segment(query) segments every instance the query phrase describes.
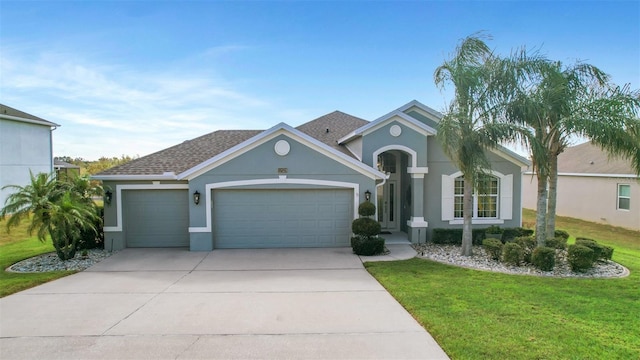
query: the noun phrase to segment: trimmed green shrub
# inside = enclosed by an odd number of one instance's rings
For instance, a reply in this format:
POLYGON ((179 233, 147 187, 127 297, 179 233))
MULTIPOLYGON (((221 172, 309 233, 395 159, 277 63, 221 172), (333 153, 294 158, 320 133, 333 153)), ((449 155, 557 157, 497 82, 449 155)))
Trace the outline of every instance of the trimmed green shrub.
POLYGON ((366 202, 359 205, 359 214, 364 217, 356 219, 352 222, 352 231, 357 236, 351 237, 351 245, 354 253, 358 255, 370 256, 379 254, 384 251, 384 238, 379 237, 381 226, 379 222, 366 216, 369 216, 375 213, 375 205, 369 202, 366 202))
POLYGON ((543 271, 550 271, 554 269, 555 263, 555 249, 551 247, 536 247, 533 252, 531 259, 534 266, 543 271))
POLYGON ((555 230, 554 236, 557 238, 560 237, 564 239, 565 241, 569 239, 570 235, 567 231, 563 230, 557 230, 559 229, 555 230))
POLYGON ((514 228, 506 228, 504 229, 502 239, 503 243, 510 242, 512 242, 515 238, 520 237, 527 237, 532 236, 534 232, 532 229, 528 229, 520 227, 516 227, 514 228))
POLYGON ((351 243, 353 251, 356 255, 371 256, 379 254, 384 251, 384 238, 376 237, 355 236, 351 238, 351 243))
POLYGON ((614 250, 612 247, 601 245, 602 247, 602 255, 601 259, 604 260, 611 260, 614 250))
POLYGON ((533 251, 537 245, 535 238, 531 237, 518 237, 512 242, 518 245, 522 248, 523 252, 523 260, 528 263, 531 263, 531 258, 533 251))
MULTIPOLYGON (((432 241, 436 244, 442 244, 461 245, 462 241, 462 229, 451 229, 437 228, 433 230, 432 241)), ((485 237, 484 229, 472 229, 472 241, 473 245, 481 245, 485 237)))
POLYGON ((352 221, 352 230, 354 234, 366 236, 375 236, 379 234, 381 229, 380 223, 370 218, 360 218, 352 221))
POLYGON ((577 238, 575 244, 585 246, 589 248, 594 251, 593 257, 594 255, 593 261, 604 260, 611 260, 613 252, 613 248, 599 244, 594 239, 583 238, 579 237, 581 238, 577 238))
POLYGON ((358 213, 360 216, 367 217, 372 216, 375 214, 376 208, 374 204, 370 202, 366 201, 362 203, 361 203, 358 208, 358 213))
POLYGON ((587 247, 593 250, 593 260, 594 262, 601 258, 603 250, 601 245, 598 244, 595 240, 586 238, 577 238, 575 244, 587 247))
POLYGON ((502 257, 502 261, 506 263, 511 265, 520 266, 524 258, 524 251, 522 247, 514 242, 504 244, 503 248, 502 257))
POLYGON ((502 253, 502 249, 503 245, 501 241, 497 239, 493 239, 489 238, 490 239, 485 239, 483 242, 483 247, 493 260, 495 260, 499 261, 502 253))
POLYGON ((485 234, 501 234, 505 231, 499 227, 501 226, 495 225, 491 225, 485 229, 485 234))
POLYGON ((546 247, 548 247, 556 249, 562 249, 560 250, 566 249, 567 243, 567 239, 563 237, 556 237, 554 238, 546 239, 545 244, 546 247))
POLYGON ((593 266, 594 252, 591 248, 581 245, 575 244, 571 244, 568 248, 567 260, 572 270, 576 272, 583 272, 589 269, 593 266))

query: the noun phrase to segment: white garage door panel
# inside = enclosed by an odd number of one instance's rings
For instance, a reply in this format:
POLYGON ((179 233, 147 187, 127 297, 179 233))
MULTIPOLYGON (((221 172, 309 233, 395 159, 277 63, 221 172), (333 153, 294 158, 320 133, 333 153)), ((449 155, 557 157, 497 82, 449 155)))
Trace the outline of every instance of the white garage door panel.
POLYGON ((214 190, 213 195, 214 200, 213 227, 216 248, 258 248, 281 247, 326 247, 349 246, 353 209, 352 190, 333 189, 331 190, 214 190))
POLYGON ((132 190, 124 192, 125 228, 127 247, 180 247, 189 246, 188 225, 189 221, 188 208, 188 192, 184 190, 132 190))

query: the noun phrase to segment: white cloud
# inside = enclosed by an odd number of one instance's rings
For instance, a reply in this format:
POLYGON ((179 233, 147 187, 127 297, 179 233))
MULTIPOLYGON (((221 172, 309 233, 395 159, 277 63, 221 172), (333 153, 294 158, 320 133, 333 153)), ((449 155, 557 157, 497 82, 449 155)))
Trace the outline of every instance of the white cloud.
MULTIPOLYGON (((159 70, 139 69, 87 59, 76 53, 48 51, 33 55, 22 49, 3 46, 0 56, 0 69, 2 80, 0 91, 3 103, 62 125, 54 134, 54 154, 95 159, 101 156, 144 155, 218 129, 265 129, 293 114, 303 116, 303 111, 279 109, 267 99, 260 98, 235 87, 232 81, 212 75, 213 70, 198 71, 196 66, 174 66, 159 70)), ((230 46, 206 50, 201 56, 205 58, 243 48, 230 46)), ((184 60, 193 64, 193 57, 184 60)))

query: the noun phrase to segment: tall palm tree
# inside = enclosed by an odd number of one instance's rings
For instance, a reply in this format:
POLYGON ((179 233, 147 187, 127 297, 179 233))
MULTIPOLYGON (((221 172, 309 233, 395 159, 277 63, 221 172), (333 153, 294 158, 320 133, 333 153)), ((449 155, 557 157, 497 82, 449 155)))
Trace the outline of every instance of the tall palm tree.
POLYGON ((462 40, 451 59, 446 61, 436 69, 434 75, 435 83, 442 89, 448 84, 452 84, 455 90, 454 97, 439 124, 437 136, 445 153, 463 174, 463 223, 462 256, 472 256, 472 239, 473 191, 477 190, 479 181, 490 168, 490 162, 487 157, 486 150, 498 147, 499 140, 514 136, 513 126, 490 121, 498 109, 501 100, 498 95, 503 94, 500 90, 505 86, 500 75, 499 63, 483 40, 483 36, 477 33, 462 40))
POLYGON ((97 232, 94 225, 97 221, 97 214, 93 202, 88 202, 83 198, 82 194, 69 183, 57 181, 53 175, 41 173, 36 175, 30 174, 30 183, 24 186, 10 185, 3 187, 15 190, 6 200, 5 205, 0 211, 0 220, 7 219, 7 230, 19 225, 24 219, 31 219, 27 230, 30 235, 35 231, 39 240, 45 242, 48 234, 51 238, 55 249, 59 257, 63 260, 73 258, 80 231, 87 228, 97 232))
MULTIPOLYGON (((613 155, 617 155, 630 159, 636 171, 640 174, 640 145, 638 112, 640 108, 640 92, 630 90, 628 86, 620 88, 611 84, 609 76, 595 66, 581 63, 566 67, 559 62, 546 61, 536 68, 537 74, 523 82, 508 106, 506 113, 507 120, 527 127, 532 140, 529 144, 538 181, 538 191, 536 231, 536 238, 538 245, 543 246, 545 239, 555 237, 555 224, 558 170, 558 157, 576 136, 586 138, 613 155)), ((516 59, 509 59, 513 63, 528 61, 526 54, 516 59)))

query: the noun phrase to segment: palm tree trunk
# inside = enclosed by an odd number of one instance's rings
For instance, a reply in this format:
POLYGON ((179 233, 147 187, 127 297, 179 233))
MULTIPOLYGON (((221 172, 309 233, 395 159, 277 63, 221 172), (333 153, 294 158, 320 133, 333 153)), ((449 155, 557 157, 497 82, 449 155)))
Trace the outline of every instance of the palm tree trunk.
POLYGON ((463 206, 463 225, 462 244, 461 255, 466 256, 472 256, 472 227, 473 205, 473 181, 467 179, 465 175, 464 185, 463 206))
POLYGON ((545 230, 546 238, 555 238, 555 224, 557 201, 556 202, 557 194, 558 170, 558 156, 554 154, 549 158, 549 186, 547 198, 548 198, 547 204, 546 223, 546 228, 545 230))
POLYGON ((547 182, 548 180, 546 175, 542 174, 538 170, 537 175, 538 184, 537 187, 537 206, 536 225, 535 234, 536 238, 537 246, 544 246, 545 240, 546 222, 547 200, 547 182))

